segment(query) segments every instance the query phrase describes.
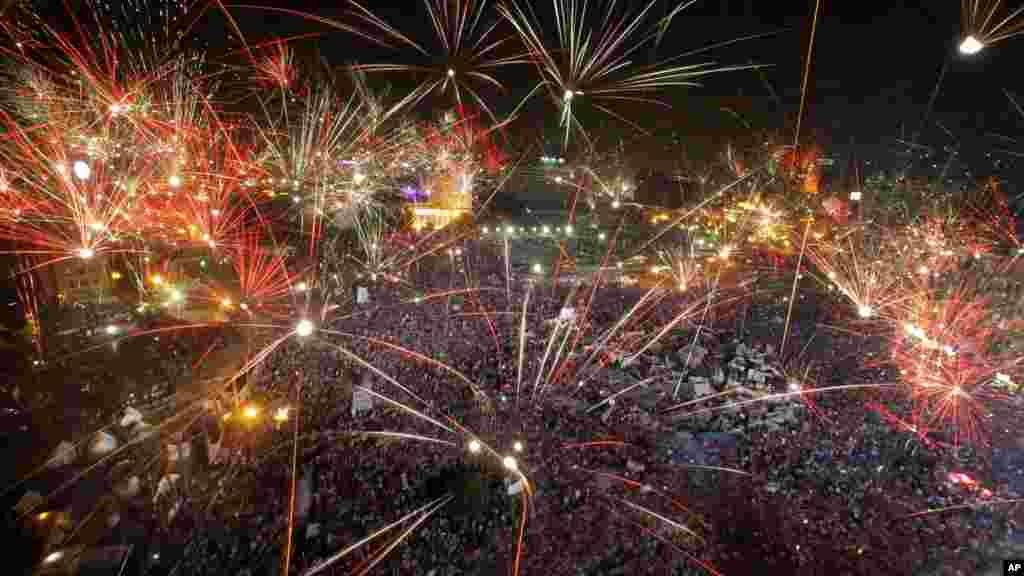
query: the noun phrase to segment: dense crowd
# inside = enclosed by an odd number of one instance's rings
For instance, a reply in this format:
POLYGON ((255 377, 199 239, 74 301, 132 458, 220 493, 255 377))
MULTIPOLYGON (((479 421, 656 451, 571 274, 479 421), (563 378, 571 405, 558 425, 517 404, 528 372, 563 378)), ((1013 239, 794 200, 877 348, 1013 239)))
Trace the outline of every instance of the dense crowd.
MULTIPOLYGON (((948 480, 955 465, 981 479, 984 457, 951 462, 949 451, 897 430, 859 397, 828 395, 783 430, 750 428, 716 456, 714 464, 750 473, 682 469, 663 439, 687 427, 636 419, 636 409, 613 409, 608 418, 584 410, 613 392, 599 374, 581 385, 575 370, 586 367, 589 347, 644 296, 641 290, 603 288, 593 300, 587 291, 557 290, 520 279, 508 289, 499 262, 475 253, 466 257, 480 284, 454 298, 448 291, 464 289, 463 275, 433 267, 414 283, 446 291, 411 294, 392 284, 372 285, 372 301, 331 324, 318 339, 288 341, 268 357, 251 383, 253 397, 286 399, 298 409, 300 444, 297 512, 290 572, 303 574, 344 548, 445 493, 485 492, 466 506, 449 505, 418 528, 382 562, 397 573, 458 574, 488 573, 515 561, 521 500, 505 491, 518 476, 503 469, 497 457, 467 452, 468 434, 452 434, 380 399, 368 413, 352 414, 353 386, 365 386, 447 424, 449 415, 503 454, 515 454, 536 495, 529 501, 521 567, 524 573, 675 574, 703 573, 702 561, 725 573, 748 573, 760 566, 787 573, 949 573, 974 574, 989 558, 991 541, 1015 530, 1011 509, 991 507, 908 518, 913 512, 1014 495, 1002 484, 988 494, 948 480), (580 354, 555 357, 560 340, 548 345, 562 308, 575 308, 581 332, 580 354), (453 445, 359 433, 391 430, 451 441, 453 445), (525 304, 526 336, 520 377, 519 341, 525 304), (634 504, 680 523, 674 529, 634 504), (455 376, 451 368, 469 377, 472 385, 455 376), (511 450, 515 441, 525 446, 522 454, 511 450), (585 443, 614 440, 603 447, 585 443)), ((294 420, 254 442, 249 431, 226 436, 217 504, 183 525, 192 542, 179 574, 275 572, 283 559, 292 479, 290 449, 294 420)), ((639 306, 622 334, 640 332, 648 338, 687 305, 686 296, 670 295, 639 306)), ((350 553, 324 572, 337 574, 371 561, 408 523, 350 553)), ((859 346, 855 340, 836 338, 822 354, 838 356, 859 346)), ((658 366, 642 356, 633 368, 643 376, 658 366)), ((601 362, 621 361, 612 339, 601 362)), ((718 342, 733 323, 719 323, 718 342)), ((680 322, 682 333, 694 326, 680 322)))
MULTIPOLYGON (((143 566, 178 574, 277 574, 288 553, 290 573, 305 575, 341 550, 440 497, 455 498, 407 535, 376 567, 383 573, 446 575, 496 573, 518 561, 524 574, 649 574, 750 573, 762 567, 784 573, 975 574, 1024 535, 1012 505, 984 506, 986 501, 1017 497, 1024 480, 1021 446, 951 452, 940 437, 912 434, 893 415, 905 412, 897 396, 838 393, 809 397, 797 417, 779 426, 757 426, 758 409, 744 410, 740 428, 729 433, 703 433, 685 418, 665 418, 661 411, 672 404, 674 374, 661 355, 692 343, 702 296, 603 285, 594 297, 588 288, 554 287, 527 275, 506 283, 502 261, 467 245, 465 252, 419 267, 410 290, 394 282, 367 283, 372 301, 339 311, 311 338, 292 337, 279 344, 240 384, 246 402, 264 407, 264 419, 224 418, 225 405, 216 405, 183 436, 206 448, 181 490, 172 491, 151 512, 140 511, 146 542, 143 566), (652 381, 653 407, 640 405, 629 395, 608 401, 624 385, 608 377, 614 372, 652 381), (520 476, 501 466, 504 455, 513 455, 534 496, 527 500, 507 492, 520 476), (378 393, 368 411, 352 410, 361 387, 378 393), (466 446, 476 436, 496 452, 471 453, 466 446), (634 356, 661 328, 678 320, 654 345, 634 356), (291 548, 287 547, 293 482, 296 488, 291 548), (516 560, 524 503, 528 525, 516 560), (1002 477, 990 472, 996 455, 1004 461, 1002 477), (915 512, 953 506, 949 512, 912 517, 915 512), (287 421, 269 418, 281 407, 289 407, 287 421), (390 431, 423 437, 390 437, 390 431)), ((713 310, 699 340, 708 352, 698 372, 725 363, 726 350, 742 340, 771 356, 783 310, 776 303, 745 306, 733 315, 713 310)), ((215 331, 168 332, 137 340, 138 381, 187 381, 195 360, 226 344, 215 331)), ((885 381, 893 376, 866 358, 874 348, 855 336, 820 336, 814 353, 821 383, 885 381)), ((416 519, 411 519, 332 563, 323 573, 344 573, 373 563, 416 519)), ((91 310, 74 346, 116 340, 102 330, 118 319, 114 310, 91 310)), ((802 345, 829 312, 804 299, 795 313, 790 336, 802 345)), ((83 383, 126 377, 116 366, 94 362, 83 383)), ((145 479, 147 485, 176 470, 166 464, 145 479)))

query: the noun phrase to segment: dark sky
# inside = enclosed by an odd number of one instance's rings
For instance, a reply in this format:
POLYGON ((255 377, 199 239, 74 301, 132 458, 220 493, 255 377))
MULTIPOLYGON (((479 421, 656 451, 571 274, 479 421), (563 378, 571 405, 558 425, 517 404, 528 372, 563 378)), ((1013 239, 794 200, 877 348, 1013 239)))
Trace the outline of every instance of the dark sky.
MULTIPOLYGON (((919 0, 915 2, 822 0, 802 133, 841 155, 856 141, 858 156, 883 156, 902 135, 908 141, 923 127, 916 141, 938 149, 949 144, 981 157, 996 148, 1024 153, 1024 118, 1016 112, 1002 90, 1007 89, 1024 99, 1024 77, 1018 65, 1024 55, 1024 37, 1011 38, 972 57, 961 57, 956 50, 960 28, 959 2, 952 0, 919 0), (991 132, 1018 139, 1020 143, 995 141, 991 132), (930 114, 928 103, 938 84, 939 90, 930 114)), ((732 72, 707 77, 702 88, 670 89, 661 95, 672 104, 672 112, 649 106, 616 109, 650 130, 671 126, 686 131, 713 131, 732 120, 709 117, 709 103, 716 97, 743 94, 757 111, 749 120, 759 129, 790 132, 800 101, 800 87, 815 1, 733 0, 700 0, 678 15, 659 50, 638 52, 637 61, 658 59, 749 34, 775 32, 772 36, 743 42, 684 59, 685 64, 711 60, 724 65, 754 62, 771 66, 760 72, 732 72)), ((303 18, 248 8, 234 8, 230 11, 251 42, 317 32, 323 36, 299 43, 300 48, 318 49, 331 64, 410 60, 410 51, 395 53, 374 47, 342 31, 303 18)), ((391 0, 362 2, 404 32, 429 45, 431 34, 421 0, 391 0)), ((509 88, 509 95, 487 94, 497 109, 509 109, 538 79, 528 65, 502 70, 499 76, 509 88)), ((344 18, 344 0, 247 0, 245 4, 285 7, 329 18, 344 18)), ((213 51, 237 48, 231 28, 222 17, 206 15, 196 29, 213 51)), ((548 125, 558 122, 552 106, 539 102, 525 111, 541 116, 548 125)), ((178 3, 182 0, 131 0, 131 4, 178 3)), ((550 0, 530 0, 539 11, 550 10, 550 0)), ((664 0, 651 13, 660 13, 680 0, 664 0)), ((404 88, 402 76, 391 76, 397 94, 404 88)), ((615 123, 600 118, 587 121, 604 128, 615 123)), ((619 5, 639 6, 642 0, 620 0, 619 5)), ((1011 11, 1024 0, 1007 0, 1011 11)))
MULTIPOLYGON (((972 57, 962 57, 955 51, 961 26, 958 1, 881 2, 842 2, 823 0, 803 124, 810 137, 834 148, 844 148, 853 140, 862 146, 880 146, 878 155, 899 138, 901 126, 908 141, 921 126, 926 127, 918 140, 931 146, 958 143, 965 149, 1011 148, 1013 144, 998 146, 986 134, 997 133, 1023 140, 1017 151, 1024 152, 1024 118, 1015 112, 1002 90, 1007 89, 1024 97, 1024 75, 1014 68, 1024 54, 1024 37, 1006 40, 972 57), (928 124, 923 124, 930 98, 946 68, 928 124), (936 121, 954 133, 951 139, 936 121)), ((656 55, 660 58, 744 35, 776 31, 771 37, 747 41, 689 58, 690 63, 711 60, 724 64, 760 63, 772 65, 761 73, 737 72, 708 77, 703 88, 670 90, 666 95, 677 115, 687 115, 687 94, 704 97, 741 94, 754 99, 764 114, 755 119, 766 129, 782 129, 785 116, 789 121, 785 130, 792 130, 792 119, 800 103, 800 88, 814 2, 734 1, 704 0, 680 13, 656 55), (775 101, 766 85, 779 97, 775 101)), ((287 16, 279 17, 249 10, 237 12, 241 25, 253 35, 287 35, 313 30, 326 32, 318 46, 332 63, 388 57, 389 53, 370 49, 342 32, 287 16)), ((395 0, 386 4, 371 3, 378 12, 405 32, 415 35, 430 35, 419 0, 395 0)), ((507 69, 502 77, 515 91, 537 80, 530 68, 507 69)), ((629 115, 647 126, 669 120, 660 109, 629 109, 629 115)), ((339 8, 324 9, 320 2, 291 2, 287 5, 329 17, 341 15, 339 8)), ((542 0, 534 3, 541 10, 549 3, 542 0)), ((639 59, 652 57, 651 52, 643 52, 639 59)))

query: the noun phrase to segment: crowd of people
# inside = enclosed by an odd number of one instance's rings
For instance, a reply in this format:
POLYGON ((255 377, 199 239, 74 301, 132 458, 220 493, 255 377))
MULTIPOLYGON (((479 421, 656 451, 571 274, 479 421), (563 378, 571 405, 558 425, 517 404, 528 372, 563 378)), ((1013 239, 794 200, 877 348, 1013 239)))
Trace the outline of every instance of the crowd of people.
MULTIPOLYGON (((837 394, 823 397, 784 430, 751 428, 721 454, 719 465, 737 470, 689 470, 679 466, 663 439, 686 425, 635 416, 637 409, 614 409, 605 419, 585 410, 615 391, 600 376, 600 364, 621 361, 623 345, 636 351, 639 331, 646 340, 678 315, 693 296, 669 294, 634 307, 645 291, 604 286, 593 299, 588 290, 558 289, 521 278, 506 284, 500 259, 473 252, 453 271, 431 266, 416 279, 417 293, 393 284, 371 285, 372 300, 340 315, 310 340, 292 338, 269 355, 250 384, 252 398, 274 398, 293 407, 292 420, 260 431, 228 430, 215 504, 203 511, 202 525, 222 528, 191 530, 200 520, 182 521, 192 542, 179 574, 276 572, 287 554, 291 573, 338 573, 374 562, 415 518, 324 566, 336 553, 447 492, 459 498, 480 489, 490 496, 469 507, 448 505, 409 534, 380 562, 381 573, 480 574, 517 562, 523 573, 648 574, 748 573, 760 566, 787 573, 975 573, 989 560, 989 541, 1015 531, 1011 506, 974 508, 986 498, 1012 497, 1005 484, 982 490, 949 480, 953 470, 966 470, 981 483, 983 460, 950 463, 949 451, 900 430, 858 397, 837 394), (373 396, 373 409, 354 415, 351 398, 364 386, 392 401, 373 396), (506 494, 520 474, 528 480, 533 498, 506 494), (293 482, 297 493, 290 553, 287 548, 293 482), (466 446, 477 437, 496 452, 472 453, 466 446), (966 506, 953 512, 911 516, 937 506, 966 506), (601 337, 628 313, 632 319, 607 340, 601 337), (519 471, 504 469, 501 456, 515 456, 519 471), (300 443, 293 475, 291 446, 297 432, 300 443), (457 477, 438 492, 438 477, 457 477), (519 522, 528 519, 520 550, 519 522), (581 328, 579 341, 565 323, 581 328), (588 365, 596 346, 600 360, 588 365), (576 312, 559 320, 564 307, 576 312)), ((659 368, 641 355, 630 368, 642 376, 659 368)), ((834 340, 828 354, 859 346, 852 338, 834 340)), ((681 322, 664 343, 692 331, 693 323, 681 322)), ((732 322, 713 327, 712 333, 733 330, 732 322)))
MULTIPOLYGON (((741 320, 717 309, 704 316, 703 295, 615 286, 554 286, 531 274, 506 280, 503 258, 471 245, 411 271, 410 284, 367 281, 371 302, 341 306, 308 338, 295 335, 279 343, 232 388, 234 405, 212 404, 209 413, 183 436, 210 444, 182 488, 163 496, 179 501, 146 512, 144 568, 163 574, 278 574, 287 557, 290 574, 345 573, 374 564, 380 573, 445 575, 497 573, 517 564, 523 574, 746 574, 763 568, 790 574, 844 573, 975 574, 992 559, 993 545, 1022 539, 1012 505, 984 505, 1016 497, 1021 483, 988 474, 991 459, 985 451, 952 451, 938 440, 901 429, 899 398, 843 393, 810 396, 796 419, 771 428, 755 426, 752 416, 712 453, 681 459, 679 436, 702 436, 683 419, 664 417, 676 376, 658 354, 692 344, 697 322, 704 318, 702 371, 724 361, 722 349, 740 340, 770 352, 783 310, 775 303, 743 306, 741 320), (654 408, 609 399, 623 384, 609 379, 610 367, 650 383, 657 398, 654 408), (410 519, 340 557, 336 554, 410 513, 410 519), (447 496, 453 499, 425 520, 414 511, 447 496), (242 416, 247 405, 263 407, 259 419, 242 416), (356 396, 373 406, 353 409, 356 396), (917 512, 948 507, 952 510, 915 516, 917 512), (516 470, 506 467, 505 456, 515 457, 516 470), (486 448, 470 450, 473 439, 486 448)), ((194 362, 238 335, 172 330, 137 343, 145 369, 139 381, 189 379, 194 362)), ((855 336, 830 336, 811 350, 828 370, 821 382, 849 380, 868 346, 855 336)), ((813 301, 801 301, 790 329, 801 348, 822 313, 813 301)), ((855 372, 859 382, 890 379, 882 367, 855 372)), ((112 320, 98 313, 89 327, 96 333, 112 320)), ((117 366, 98 366, 95 378, 112 378, 117 366)), ((159 477, 175 471, 162 465, 159 477)))

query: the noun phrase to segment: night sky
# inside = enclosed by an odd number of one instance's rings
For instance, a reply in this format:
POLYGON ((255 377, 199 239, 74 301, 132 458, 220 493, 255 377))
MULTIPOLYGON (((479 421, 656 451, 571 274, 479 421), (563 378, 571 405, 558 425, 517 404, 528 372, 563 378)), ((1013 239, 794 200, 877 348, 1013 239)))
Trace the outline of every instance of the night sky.
MULTIPOLYGON (((969 58, 956 53, 960 26, 959 3, 951 1, 911 3, 823 1, 802 129, 805 138, 823 145, 829 153, 862 160, 873 159, 876 165, 899 161, 893 152, 906 151, 899 139, 929 147, 935 154, 932 159, 941 164, 952 147, 960 148, 962 158, 979 174, 991 172, 995 158, 1004 161, 1001 172, 1010 177, 1006 163, 1014 157, 998 151, 1024 152, 1024 118, 1014 110, 1003 89, 1024 97, 1024 77, 1014 68, 1024 54, 1024 37, 1007 40, 969 58), (930 115, 928 103, 938 84, 939 89, 930 115), (997 138, 996 134, 1015 139, 1018 143, 997 138)), ((759 72, 733 72, 708 77, 701 88, 669 90, 662 96, 673 105, 671 113, 656 107, 632 107, 621 111, 649 130, 675 125, 683 132, 712 132, 735 121, 704 116, 718 114, 715 98, 740 96, 751 103, 744 116, 758 129, 791 132, 800 100, 800 86, 814 3, 735 0, 698 2, 679 15, 658 51, 639 52, 638 61, 665 57, 751 34, 774 34, 690 57, 686 62, 714 61, 723 64, 759 63, 771 66, 759 72)), ((316 31, 325 35, 310 41, 332 63, 401 60, 409 55, 375 48, 342 32, 292 16, 238 9, 234 12, 250 42, 316 31)), ((429 42, 429 32, 419 0, 407 0, 372 6, 375 12, 409 34, 429 42)), ((512 107, 538 77, 527 66, 502 69, 501 77, 510 88, 508 95, 493 94, 497 109, 512 107)), ((341 8, 324 8, 320 2, 288 2, 288 7, 328 17, 343 17, 341 8)), ((215 45, 226 41, 223 24, 207 23, 205 36, 215 45)), ((551 107, 537 102, 526 113, 554 115, 551 107)), ((391 76, 396 92, 402 88, 403 78, 391 76)), ((619 125, 624 139, 631 130, 619 125)), ((548 5, 537 1, 538 11, 548 5)))

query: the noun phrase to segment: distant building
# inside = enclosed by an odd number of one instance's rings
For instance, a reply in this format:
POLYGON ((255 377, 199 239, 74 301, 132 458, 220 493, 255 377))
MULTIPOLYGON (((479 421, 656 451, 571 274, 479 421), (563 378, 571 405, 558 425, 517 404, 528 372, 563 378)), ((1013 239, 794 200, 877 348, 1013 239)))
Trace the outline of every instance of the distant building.
POLYGON ((52 265, 53 271, 53 278, 55 284, 58 302, 62 304, 79 303, 97 303, 101 304, 109 302, 112 297, 112 284, 108 262, 101 258, 85 260, 78 258, 71 258, 52 265))
POLYGON ((519 166, 508 187, 530 208, 542 210, 563 208, 574 189, 574 185, 578 174, 577 170, 562 157, 556 156, 541 156, 533 162, 519 166))

